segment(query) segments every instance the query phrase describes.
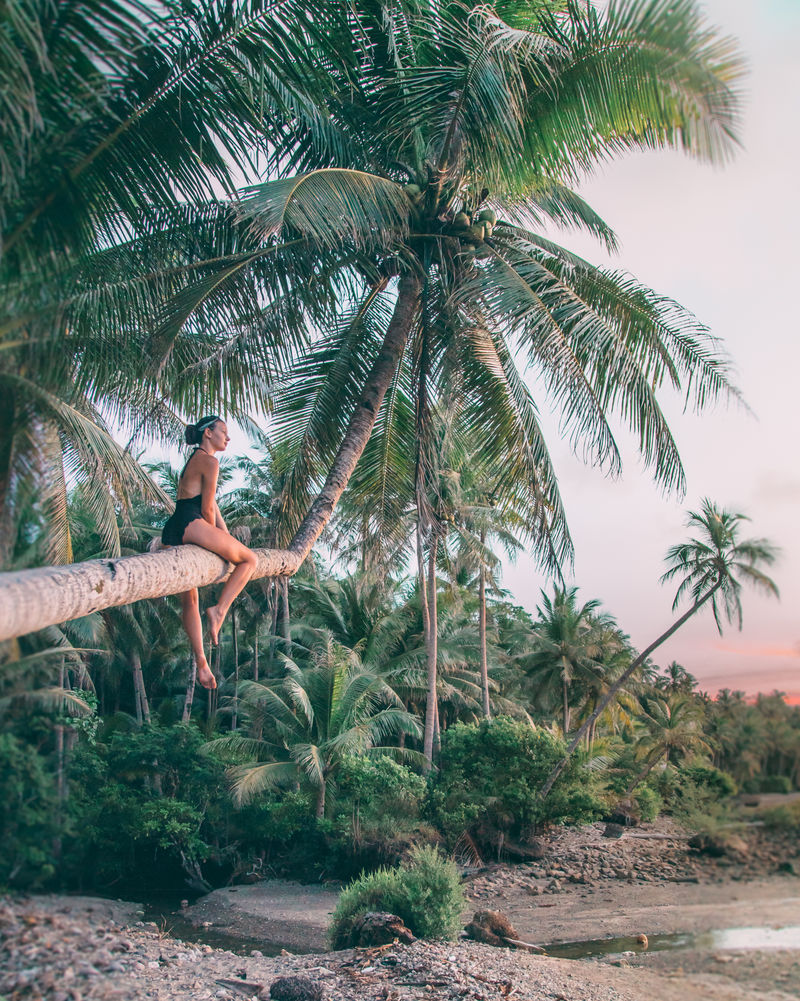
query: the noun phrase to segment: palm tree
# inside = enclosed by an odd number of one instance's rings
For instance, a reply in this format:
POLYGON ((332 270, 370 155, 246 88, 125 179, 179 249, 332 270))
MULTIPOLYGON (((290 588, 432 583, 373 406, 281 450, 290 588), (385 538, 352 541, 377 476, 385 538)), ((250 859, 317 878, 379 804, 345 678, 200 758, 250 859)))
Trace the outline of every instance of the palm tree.
POLYGON ((307 668, 285 658, 285 676, 263 683, 243 682, 240 687, 240 711, 254 723, 261 737, 242 737, 238 732, 213 742, 211 746, 229 755, 249 761, 233 769, 234 794, 238 802, 246 802, 270 787, 299 782, 304 777, 316 791, 316 817, 324 817, 327 791, 335 782, 338 765, 347 754, 386 753, 414 760, 414 752, 384 745, 385 739, 405 732, 419 737, 421 732, 417 718, 404 710, 398 696, 378 675, 363 666, 357 654, 338 643, 330 634, 319 632, 307 668))
POLYGON ((534 647, 532 652, 524 658, 523 667, 538 689, 532 701, 542 705, 550 705, 555 692, 559 692, 562 711, 562 727, 565 737, 570 729, 571 713, 570 709, 571 689, 574 681, 601 672, 605 631, 612 623, 609 616, 598 614, 599 600, 590 600, 579 607, 577 599, 577 587, 560 589, 556 586, 552 599, 542 590, 542 605, 538 610, 539 616, 534 628, 534 647))
MULTIPOLYGON (((552 567, 571 552, 568 530, 535 404, 513 360, 518 351, 541 375, 568 436, 598 462, 616 470, 620 460, 608 420, 619 415, 638 435, 645 460, 664 487, 683 488, 683 468, 655 392, 665 384, 684 391, 697 408, 730 392, 725 363, 705 330, 683 309, 625 276, 596 269, 535 232, 545 219, 590 232, 613 248, 614 234, 568 185, 621 149, 671 146, 717 163, 726 157, 735 140, 739 64, 732 45, 708 32, 693 2, 612 4, 601 15, 591 5, 504 3, 501 12, 489 7, 415 0, 388 0, 381 7, 349 5, 357 31, 332 30, 326 44, 354 59, 344 72, 339 55, 327 61, 325 113, 313 116, 298 98, 269 117, 269 162, 277 178, 252 188, 236 207, 241 227, 218 209, 204 229, 223 228, 230 240, 221 259, 180 251, 180 278, 165 283, 173 298, 161 311, 151 350, 158 373, 184 332, 207 323, 261 332, 274 355, 316 340, 292 368, 296 375, 276 403, 276 418, 295 446, 282 506, 296 530, 289 552, 263 556, 260 573, 290 573, 304 559, 330 518, 385 405, 395 454, 407 455, 427 488, 429 415, 441 400, 459 400, 459 422, 481 436, 486 462, 505 469, 502 488, 524 495, 535 551, 552 567), (399 430, 393 419, 402 409, 413 418, 399 430), (266 293, 267 305, 253 301, 253 285, 266 293)), ((165 559, 142 565, 142 586, 106 592, 116 602, 213 579, 220 565, 181 552, 157 586, 153 580, 165 559)), ((148 257, 141 242, 124 258, 148 257)), ((185 404, 194 388, 184 380, 180 397, 185 404)), ((151 318, 153 303, 143 302, 141 313, 151 318)), ((328 29, 323 17, 314 37, 328 29)))
POLYGON ((634 745, 635 756, 645 765, 631 781, 626 793, 628 797, 661 761, 666 764, 690 758, 699 752, 710 753, 711 748, 703 733, 704 713, 702 705, 693 696, 674 692, 664 696, 658 696, 644 700, 644 711, 638 720, 644 729, 634 745))
POLYGON ((703 499, 701 512, 690 512, 686 524, 697 531, 697 536, 670 548, 666 556, 668 568, 661 578, 662 582, 681 577, 672 608, 676 609, 684 596, 691 595, 691 607, 639 655, 611 686, 595 710, 581 726, 568 746, 566 755, 549 776, 541 791, 542 797, 546 796, 571 755, 588 729, 615 697, 625 683, 656 649, 709 602, 712 609, 718 630, 722 634, 722 616, 742 627, 741 589, 744 581, 769 594, 778 597, 778 588, 760 567, 774 564, 778 550, 765 539, 740 540, 739 533, 742 522, 748 520, 745 515, 718 509, 709 499, 703 499))
POLYGON ((279 0, 149 4, 136 0, 112 0, 86 7, 64 0, 25 2, 0 9, 0 246, 0 390, 0 566, 7 565, 16 514, 26 495, 35 496, 50 533, 50 562, 72 561, 64 493, 77 475, 86 487, 109 554, 119 554, 114 506, 126 505, 132 490, 149 490, 152 498, 166 501, 109 432, 110 422, 124 427, 134 441, 159 436, 176 440, 181 428, 178 411, 217 404, 233 414, 246 411, 264 380, 264 351, 250 338, 207 322, 170 342, 159 341, 153 322, 164 299, 199 274, 185 251, 219 260, 232 252, 229 209, 215 201, 220 190, 230 195, 243 176, 254 177, 254 160, 268 151, 271 122, 288 118, 307 127, 306 140, 313 143, 327 130, 319 111, 327 94, 325 61, 348 49, 340 42, 349 17, 342 5, 279 0))

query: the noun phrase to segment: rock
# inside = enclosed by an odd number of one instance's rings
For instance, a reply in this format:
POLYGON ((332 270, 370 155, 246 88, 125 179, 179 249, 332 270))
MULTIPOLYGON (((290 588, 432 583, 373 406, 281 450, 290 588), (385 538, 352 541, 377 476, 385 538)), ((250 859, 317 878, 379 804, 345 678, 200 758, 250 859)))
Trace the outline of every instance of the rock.
POLYGON ((689 847, 700 853, 715 858, 721 858, 725 856, 731 859, 742 861, 746 860, 750 854, 750 848, 747 842, 739 835, 726 831, 709 833, 700 833, 692 837, 689 841, 689 847))
POLYGON ((415 942, 415 937, 398 916, 385 912, 367 912, 353 923, 348 942, 350 947, 366 947, 390 944, 396 940, 406 943, 415 942))
POLYGON ((605 838, 610 838, 619 839, 625 832, 625 827, 617 823, 607 823, 602 836, 605 838))
POLYGON ((270 998, 274 1001, 323 1001, 325 994, 324 986, 306 976, 297 975, 293 976, 285 976, 277 979, 270 986, 270 998))
POLYGON ((641 817, 638 805, 635 801, 628 799, 624 799, 617 802, 607 819, 611 823, 622 825, 626 827, 635 827, 639 824, 641 817))
POLYGON ((490 945, 503 947, 507 945, 507 939, 519 940, 519 936, 507 916, 499 911, 484 911, 475 913, 472 920, 465 928, 467 936, 475 941, 482 942, 490 945))

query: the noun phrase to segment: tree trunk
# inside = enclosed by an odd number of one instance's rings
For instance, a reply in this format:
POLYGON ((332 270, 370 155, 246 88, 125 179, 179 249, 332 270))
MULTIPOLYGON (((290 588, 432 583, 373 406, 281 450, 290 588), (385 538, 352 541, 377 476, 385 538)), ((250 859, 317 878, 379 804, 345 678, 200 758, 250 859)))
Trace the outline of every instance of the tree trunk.
POLYGON ((131 654, 131 660, 133 676, 136 707, 137 721, 141 726, 142 722, 149 725, 151 721, 149 705, 146 693, 144 682, 140 656, 137 651, 131 654))
POLYGON ((237 616, 236 611, 234 608, 231 613, 232 645, 234 664, 233 678, 234 684, 234 691, 232 705, 232 711, 231 728, 233 732, 237 729, 238 721, 238 697, 239 675, 239 655, 237 625, 237 616))
POLYGON ((190 721, 196 682, 196 666, 194 656, 190 654, 189 661, 189 667, 185 697, 182 715, 182 722, 187 723, 190 721))
POLYGON ((437 711, 438 707, 437 678, 438 636, 436 582, 435 568, 439 540, 435 535, 431 539, 428 560, 428 580, 426 585, 423 572, 423 588, 427 587, 428 628, 426 640, 427 678, 427 695, 423 753, 430 767, 433 761, 437 711))
POLYGON ((569 701, 569 686, 566 676, 562 674, 562 691, 563 713, 563 731, 565 740, 569 731, 571 719, 569 701))
MULTIPOLYGON (((57 772, 57 796, 59 804, 59 814, 60 816, 61 805, 65 799, 66 794, 65 771, 65 744, 64 740, 65 728, 63 724, 60 723, 55 726, 56 750, 57 772)), ((63 690, 65 686, 65 660, 62 656, 59 669, 58 687, 63 690)))
MULTIPOLYGON (((479 579, 479 628, 483 713, 485 718, 491 719, 491 712, 489 690, 487 638, 487 620, 485 574, 485 567, 481 559, 479 579)), ((482 548, 485 544, 485 531, 482 529, 480 537, 482 548)))
MULTIPOLYGON (((157 552, 128 557, 0 574, 0 641, 105 609, 147 598, 161 597, 225 580, 231 572, 230 565, 209 551, 193 545, 182 545, 157 552)), ((325 527, 369 439, 383 399, 397 369, 418 308, 422 282, 416 274, 407 274, 400 278, 396 303, 382 346, 367 379, 325 483, 300 526, 288 550, 255 550, 258 560, 253 579, 295 574, 325 527)))
POLYGON ((253 681, 257 682, 259 678, 259 624, 257 621, 254 637, 253 652, 253 681))
POLYGON ((315 814, 317 819, 324 819, 326 800, 326 780, 322 777, 317 792, 315 814))
POLYGON ((290 616, 288 586, 288 577, 281 577, 280 584, 282 604, 282 634, 284 641, 284 651, 288 657, 292 657, 292 649, 290 631, 290 616))
POLYGON ((627 789, 625 794, 628 798, 640 783, 644 781, 656 765, 663 759, 668 758, 669 752, 669 748, 662 754, 660 754, 637 775, 627 789))
POLYGON ((697 602, 638 656, 626 670, 609 688, 608 692, 600 700, 596 708, 579 729, 569 744, 565 755, 550 773, 540 792, 540 797, 545 798, 566 766, 570 757, 579 744, 584 735, 613 700, 624 685, 640 666, 646 661, 650 654, 671 636, 709 600, 722 584, 719 580, 704 597, 697 602))
POLYGON ((276 578, 270 582, 270 637, 269 650, 270 666, 274 664, 275 659, 277 635, 278 607, 278 579, 276 578))

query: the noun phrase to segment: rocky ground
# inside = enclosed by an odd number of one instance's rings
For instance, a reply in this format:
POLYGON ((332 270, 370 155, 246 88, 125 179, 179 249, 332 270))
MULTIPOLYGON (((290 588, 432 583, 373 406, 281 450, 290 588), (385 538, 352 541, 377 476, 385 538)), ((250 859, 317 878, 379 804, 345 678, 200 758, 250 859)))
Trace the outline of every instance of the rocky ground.
MULTIPOLYGON (((745 846, 714 860, 691 853, 684 833, 663 823, 605 838, 603 825, 555 833, 542 847, 542 859, 517 866, 495 865, 466 876, 466 887, 472 910, 504 910, 524 941, 546 943, 617 937, 613 955, 595 959, 557 959, 468 942, 426 943, 324 954, 267 956, 243 943, 233 952, 183 940, 169 926, 191 929, 178 918, 147 924, 137 906, 86 898, 46 897, 6 899, 0 905, 0 1001, 183 1001, 233 1001, 252 998, 280 1001, 415 1001, 422 998, 523 999, 530 1001, 729 1001, 794 1001, 800 997, 800 948, 779 950, 691 948, 675 952, 643 951, 635 936, 747 926, 771 927, 800 924, 800 849, 795 838, 776 838, 757 828, 747 830, 745 846), (306 981, 275 981, 302 975, 306 981)), ((183 913, 199 925, 192 938, 221 928, 255 942, 267 938, 297 942, 297 948, 318 945, 335 897, 334 891, 275 882, 218 891, 183 913)))

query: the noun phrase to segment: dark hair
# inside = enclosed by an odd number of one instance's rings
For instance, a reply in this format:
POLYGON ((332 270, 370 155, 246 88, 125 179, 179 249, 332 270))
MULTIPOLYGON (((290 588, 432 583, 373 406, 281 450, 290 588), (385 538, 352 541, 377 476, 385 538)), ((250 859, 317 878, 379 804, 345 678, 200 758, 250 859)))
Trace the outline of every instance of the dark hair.
POLYGON ((199 445, 205 431, 213 427, 220 419, 218 415, 208 415, 196 423, 187 425, 185 431, 185 440, 188 445, 199 445))

